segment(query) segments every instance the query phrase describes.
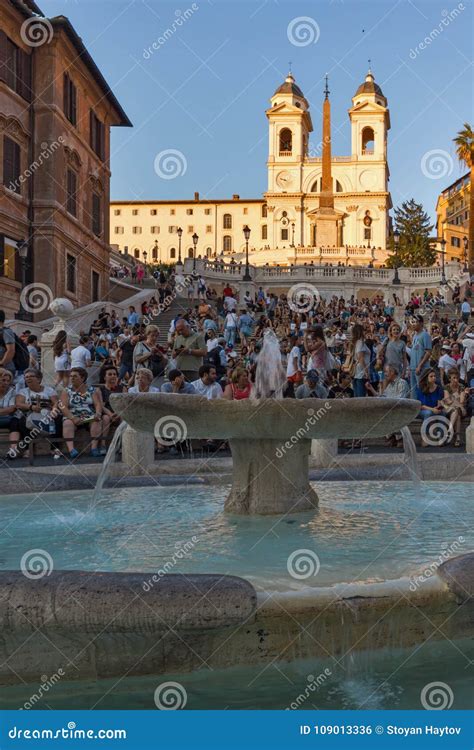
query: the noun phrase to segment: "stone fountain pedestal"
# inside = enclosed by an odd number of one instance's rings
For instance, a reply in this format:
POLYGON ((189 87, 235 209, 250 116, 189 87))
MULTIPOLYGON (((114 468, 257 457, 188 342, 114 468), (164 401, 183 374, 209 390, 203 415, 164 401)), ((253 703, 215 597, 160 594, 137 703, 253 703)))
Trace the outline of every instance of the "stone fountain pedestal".
MULTIPOLYGON (((282 514, 299 512, 316 508, 319 500, 308 479, 308 460, 312 439, 332 441, 340 437, 345 439, 383 436, 394 432, 413 420, 419 411, 419 402, 414 400, 372 399, 365 398, 327 401, 316 399, 249 399, 240 401, 210 400, 194 395, 153 393, 136 396, 132 394, 113 394, 110 399, 114 409, 134 430, 150 433, 170 443, 190 438, 201 439, 229 440, 233 461, 233 485, 225 506, 226 511, 241 514, 282 514)), ((125 443, 124 450, 126 462, 127 447, 125 443)), ((139 448, 134 449, 138 458, 139 448)), ((148 459, 141 457, 142 464, 148 459)))

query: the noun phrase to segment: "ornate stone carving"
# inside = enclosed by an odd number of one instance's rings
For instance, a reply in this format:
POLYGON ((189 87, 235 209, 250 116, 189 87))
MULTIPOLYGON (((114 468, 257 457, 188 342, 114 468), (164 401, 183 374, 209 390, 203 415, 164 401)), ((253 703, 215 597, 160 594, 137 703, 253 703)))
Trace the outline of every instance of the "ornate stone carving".
POLYGON ((65 156, 67 163, 72 167, 77 170, 79 170, 82 164, 82 161, 77 151, 67 146, 64 147, 65 156))
POLYGON ((359 206, 357 205, 349 205, 351 206, 346 206, 346 211, 350 212, 354 212, 358 210, 359 206))
POLYGON ((20 122, 20 121, 13 117, 7 117, 1 114, 0 119, 0 132, 8 136, 10 136, 22 145, 26 145, 28 138, 28 134, 20 122))

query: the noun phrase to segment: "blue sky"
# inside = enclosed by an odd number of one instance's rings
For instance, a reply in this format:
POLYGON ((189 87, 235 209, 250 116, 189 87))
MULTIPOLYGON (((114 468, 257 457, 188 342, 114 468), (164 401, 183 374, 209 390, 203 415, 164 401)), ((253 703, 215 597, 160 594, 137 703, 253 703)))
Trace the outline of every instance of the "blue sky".
POLYGON ((149 0, 42 0, 39 4, 46 15, 68 15, 135 126, 131 129, 115 128, 112 133, 112 199, 174 199, 192 197, 195 190, 203 197, 260 197, 266 188, 267 121, 264 113, 271 95, 286 75, 290 59, 295 77, 310 103, 314 129, 312 141, 316 147, 321 137, 321 107, 324 74, 329 71, 333 122, 333 154, 350 154, 350 131, 347 110, 358 85, 363 80, 371 57, 374 76, 388 99, 392 126, 389 136, 390 187, 394 205, 414 195, 433 217, 437 193, 461 174, 451 139, 464 122, 472 122, 472 3, 451 0, 359 2, 355 0, 325 0, 309 2, 274 0, 186 0, 173 2, 149 0), (179 176, 166 180, 155 172, 155 156, 168 148, 181 152, 179 176))

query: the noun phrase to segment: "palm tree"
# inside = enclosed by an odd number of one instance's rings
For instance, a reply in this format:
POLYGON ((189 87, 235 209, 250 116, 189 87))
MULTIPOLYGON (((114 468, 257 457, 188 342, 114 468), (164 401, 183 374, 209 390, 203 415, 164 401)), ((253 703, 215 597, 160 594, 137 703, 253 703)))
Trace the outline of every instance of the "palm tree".
POLYGON ((469 215, 468 238, 468 262, 470 275, 474 273, 474 132, 472 127, 468 123, 464 123, 463 127, 453 140, 456 147, 456 153, 460 163, 465 165, 470 171, 470 204, 469 215))

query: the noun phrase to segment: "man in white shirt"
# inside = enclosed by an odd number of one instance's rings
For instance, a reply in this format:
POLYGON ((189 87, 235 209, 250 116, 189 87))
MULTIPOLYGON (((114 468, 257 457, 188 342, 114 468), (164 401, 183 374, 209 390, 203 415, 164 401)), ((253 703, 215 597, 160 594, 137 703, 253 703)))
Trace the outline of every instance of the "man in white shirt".
POLYGON ((199 379, 191 382, 199 396, 204 396, 209 400, 218 399, 223 397, 223 392, 221 386, 216 382, 217 378, 217 373, 216 368, 210 365, 202 365, 199 370, 199 379))
POLYGON ((89 336, 82 336, 79 341, 79 345, 71 350, 71 369, 73 368, 80 367, 86 369, 91 367, 92 363, 91 358, 91 354, 87 346, 89 342, 89 336))
POLYGON ((458 363, 451 355, 451 346, 448 342, 442 345, 442 354, 438 362, 438 367, 441 373, 442 384, 446 384, 448 380, 447 374, 449 370, 453 369, 458 369, 458 363))
POLYGON ((291 336, 289 340, 290 344, 290 351, 288 356, 287 365, 287 379, 293 379, 296 374, 301 371, 301 352, 299 346, 300 341, 299 337, 295 336, 291 336))
POLYGON ((465 297, 463 302, 461 306, 461 316, 464 323, 468 324, 471 313, 471 305, 467 297, 465 297))

